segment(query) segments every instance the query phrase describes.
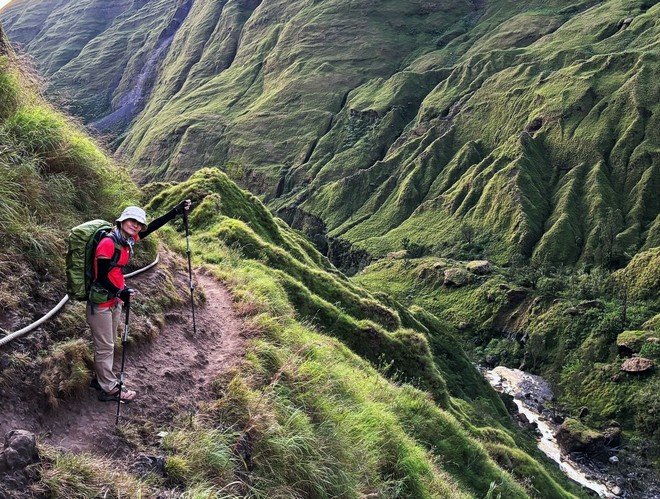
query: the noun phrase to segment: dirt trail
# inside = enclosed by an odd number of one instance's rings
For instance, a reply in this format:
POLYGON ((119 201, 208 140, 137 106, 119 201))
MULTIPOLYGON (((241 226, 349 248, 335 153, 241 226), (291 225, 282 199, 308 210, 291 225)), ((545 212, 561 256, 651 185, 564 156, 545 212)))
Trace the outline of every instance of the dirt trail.
MULTIPOLYGON (((213 277, 197 271, 195 275, 196 286, 204 291, 207 303, 196 306, 196 335, 193 330, 189 301, 182 307, 167 314, 164 328, 152 344, 127 349, 125 365, 125 384, 138 392, 138 400, 121 406, 121 424, 149 421, 157 426, 171 421, 172 416, 194 410, 198 402, 208 398, 211 392, 210 385, 217 376, 239 362, 244 353, 244 339, 241 334, 242 324, 233 311, 231 298, 225 288, 213 277)), ((130 449, 114 431, 117 404, 113 402, 101 402, 97 400, 97 392, 90 388, 83 397, 63 401, 57 409, 44 414, 25 411, 20 428, 34 432, 51 445, 76 452, 89 452, 99 455, 118 457, 129 453, 130 449)), ((115 372, 119 371, 121 356, 115 355, 115 372)), ((140 277, 135 277, 134 284, 139 289, 140 277)))

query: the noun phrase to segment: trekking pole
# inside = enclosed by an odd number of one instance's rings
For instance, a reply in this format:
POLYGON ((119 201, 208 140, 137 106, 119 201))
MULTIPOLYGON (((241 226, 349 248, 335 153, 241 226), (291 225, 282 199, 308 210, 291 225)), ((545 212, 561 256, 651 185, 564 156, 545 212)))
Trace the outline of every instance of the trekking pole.
POLYGON ((124 372, 125 355, 126 349, 128 342, 128 330, 130 307, 130 294, 125 303, 126 315, 125 320, 124 331, 122 337, 122 353, 121 368, 119 376, 118 393, 118 400, 116 418, 116 425, 118 425, 120 416, 121 398, 123 386, 124 372))
POLYGON ((183 218, 184 226, 186 234, 187 256, 188 261, 189 279, 189 284, 191 303, 192 314, 193 330, 194 334, 196 334, 196 329, 195 312, 193 291, 194 289, 191 266, 191 254, 189 238, 188 216, 188 212, 184 208, 183 218))

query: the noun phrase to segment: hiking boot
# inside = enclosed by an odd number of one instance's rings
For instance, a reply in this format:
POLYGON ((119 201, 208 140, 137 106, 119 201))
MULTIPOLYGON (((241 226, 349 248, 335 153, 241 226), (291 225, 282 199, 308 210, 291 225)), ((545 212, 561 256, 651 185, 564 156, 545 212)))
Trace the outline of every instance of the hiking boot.
MULTIPOLYGON (((108 401, 116 401, 120 400, 120 394, 118 386, 116 386, 109 392, 107 392, 102 390, 99 392, 98 399, 105 402, 108 401)), ((134 400, 137 395, 135 391, 129 390, 125 387, 122 387, 121 394, 121 403, 128 403, 134 400)))
POLYGON ((98 391, 102 391, 102 388, 98 382, 97 378, 95 377, 93 377, 90 382, 89 387, 94 389, 98 391))

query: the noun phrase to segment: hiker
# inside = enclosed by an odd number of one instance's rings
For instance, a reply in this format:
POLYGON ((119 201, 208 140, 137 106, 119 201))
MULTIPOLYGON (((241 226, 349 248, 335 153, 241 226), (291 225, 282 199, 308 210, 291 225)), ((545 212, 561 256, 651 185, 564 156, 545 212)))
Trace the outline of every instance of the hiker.
POLYGON ((123 386, 120 395, 118 380, 113 372, 114 344, 120 320, 122 305, 136 292, 131 288, 125 287, 122 267, 126 265, 132 255, 134 243, 144 238, 190 208, 191 202, 188 198, 167 213, 148 224, 145 211, 137 206, 130 206, 123 210, 109 236, 101 239, 96 249, 94 257, 94 279, 90 296, 86 310, 86 318, 92 333, 95 352, 94 363, 96 378, 91 385, 99 390, 99 401, 116 401, 129 402, 135 399, 137 393, 123 386))

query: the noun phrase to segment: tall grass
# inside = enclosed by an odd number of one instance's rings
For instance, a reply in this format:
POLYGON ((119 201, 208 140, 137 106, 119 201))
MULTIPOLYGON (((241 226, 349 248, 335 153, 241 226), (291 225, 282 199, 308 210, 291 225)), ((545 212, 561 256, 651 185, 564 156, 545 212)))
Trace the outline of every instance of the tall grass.
POLYGON ((118 471, 115 464, 106 459, 99 458, 91 455, 63 453, 48 447, 40 447, 42 462, 40 482, 33 486, 33 491, 39 493, 45 493, 54 498, 79 499, 87 499, 95 497, 118 498, 130 498, 152 497, 152 488, 146 483, 125 472, 118 471))
POLYGON ((79 338, 58 343, 51 352, 41 360, 42 368, 40 379, 43 390, 51 407, 57 407, 62 397, 82 393, 88 388, 91 375, 90 367, 93 363, 93 356, 90 341, 79 338))
POLYGON ((125 171, 111 164, 100 148, 81 131, 80 125, 56 110, 41 98, 35 77, 14 58, 0 57, 0 233, 6 238, 5 253, 34 267, 43 268, 47 266, 56 274, 61 267, 67 228, 91 218, 112 218, 124 203, 137 196, 137 191, 125 171))
POLYGON ((10 67, 10 62, 7 56, 0 56, 0 121, 15 112, 20 102, 21 90, 21 82, 17 72, 10 67))
POLYGON ((39 173, 37 160, 22 157, 9 148, 12 143, 0 128, 0 142, 5 145, 5 150, 0 149, 0 207, 0 231, 6 239, 5 251, 18 253, 34 264, 43 265, 50 259, 55 259, 64 251, 63 238, 52 216, 59 211, 62 204, 73 199, 76 193, 67 178, 59 176, 43 179, 39 173))

